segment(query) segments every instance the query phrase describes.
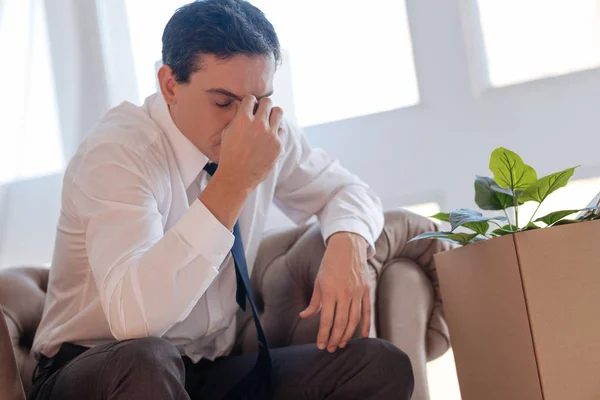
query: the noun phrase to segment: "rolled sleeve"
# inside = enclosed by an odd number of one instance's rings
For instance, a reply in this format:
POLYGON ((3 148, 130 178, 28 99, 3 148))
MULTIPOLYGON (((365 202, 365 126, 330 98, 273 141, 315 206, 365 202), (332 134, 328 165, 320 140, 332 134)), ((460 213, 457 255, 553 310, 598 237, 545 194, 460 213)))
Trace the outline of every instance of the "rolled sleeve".
POLYGON ((187 212, 178 222, 173 229, 176 234, 185 242, 194 249, 196 253, 206 259, 209 263, 218 268, 223 262, 233 245, 234 241, 234 235, 223 225, 217 219, 199 199, 196 199, 187 212))
POLYGON ((327 225, 322 227, 322 233, 325 244, 333 234, 341 232, 346 232, 359 235, 365 239, 369 246, 367 250, 367 258, 372 258, 375 254, 375 239, 371 233, 371 228, 361 220, 349 217, 345 217, 330 221, 327 225))

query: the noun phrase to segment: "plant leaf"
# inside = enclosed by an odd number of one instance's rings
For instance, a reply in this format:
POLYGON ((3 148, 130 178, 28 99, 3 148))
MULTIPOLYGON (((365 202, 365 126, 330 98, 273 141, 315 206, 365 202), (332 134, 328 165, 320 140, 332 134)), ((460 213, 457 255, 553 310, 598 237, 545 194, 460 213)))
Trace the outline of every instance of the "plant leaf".
POLYGON ((492 220, 506 220, 506 217, 502 216, 494 217, 485 217, 479 212, 474 210, 466 209, 460 209, 450 212, 450 223, 453 231, 459 227, 472 222, 486 222, 492 220))
POLYGON ((529 224, 519 230, 523 231, 527 231, 530 230, 541 229, 540 226, 536 225, 534 222, 530 222, 529 224))
POLYGON ((583 220, 574 219, 576 220, 570 219, 562 219, 553 224, 552 226, 557 226, 570 224, 583 222, 583 220))
POLYGON ((538 180, 529 186, 523 193, 522 197, 523 201, 535 201, 539 203, 543 202, 549 195, 558 189, 567 185, 568 181, 573 175, 576 167, 572 167, 556 173, 548 175, 538 180))
POLYGON ((473 222, 468 222, 462 225, 464 226, 464 227, 473 231, 481 235, 486 235, 489 229, 489 223, 486 221, 475 221, 473 222))
MULTIPOLYGON (((511 190, 507 188, 502 188, 495 182, 493 178, 487 177, 476 176, 474 185, 475 187, 475 202, 482 210, 502 210, 514 206, 514 200, 511 190)), ((518 197, 521 195, 522 191, 516 191, 518 197)), ((523 205, 523 202, 519 200, 519 205, 523 205)))
POLYGON ((450 214, 448 213, 443 213, 441 212, 429 217, 430 218, 436 219, 440 221, 446 222, 450 222, 449 217, 450 214))
POLYGON ((459 244, 461 245, 465 245, 473 241, 479 234, 477 233, 470 233, 438 232, 425 232, 411 239, 409 242, 425 239, 437 239, 459 244))
POLYGON ((512 191, 523 190, 527 189, 530 185, 537 181, 537 173, 532 167, 524 163, 520 156, 513 152, 502 147, 494 150, 491 155, 489 167, 494 175, 494 179, 499 186, 503 188, 508 188, 512 191))
POLYGON ((517 232, 517 228, 513 225, 508 224, 510 225, 506 225, 501 228, 494 230, 492 233, 497 236, 502 236, 510 234, 517 232))
POLYGON ((539 218, 538 218, 533 222, 542 222, 549 226, 554 224, 559 221, 568 216, 579 212, 583 210, 559 210, 561 211, 556 211, 539 218))

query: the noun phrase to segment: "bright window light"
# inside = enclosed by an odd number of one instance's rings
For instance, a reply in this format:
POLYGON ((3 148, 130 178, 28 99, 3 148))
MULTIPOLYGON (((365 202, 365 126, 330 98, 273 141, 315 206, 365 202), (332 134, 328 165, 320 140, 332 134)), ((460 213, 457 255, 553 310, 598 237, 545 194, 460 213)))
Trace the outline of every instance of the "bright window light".
POLYGON ((402 207, 403 208, 414 213, 422 216, 429 217, 438 213, 441 211, 438 203, 432 202, 425 203, 413 205, 402 207))
POLYGON ((3 84, 4 96, 0 96, 0 108, 2 112, 0 134, 0 184, 20 179, 25 179, 58 172, 64 167, 64 158, 58 118, 57 107, 44 4, 43 0, 30 1, 16 0, 5 0, 0 18, 0 54, 10 55, 10 60, 0 63, 0 76, 4 77, 3 84))
POLYGON ((444 355, 437 359, 427 363, 427 373, 429 384, 430 400, 461 400, 460 390, 458 380, 454 359, 453 351, 450 348, 444 355))
POLYGON ((292 78, 291 86, 295 107, 295 114, 299 124, 306 126, 386 111, 416 104, 419 99, 410 34, 404 0, 371 0, 367 6, 362 2, 339 0, 250 0, 253 4, 262 9, 275 27, 282 46, 288 53, 292 78))
POLYGON ((149 6, 147 0, 125 0, 126 9, 129 25, 133 57, 140 104, 147 97, 157 91, 156 76, 156 62, 162 59, 162 33, 168 21, 177 8, 190 2, 185 0, 166 0, 154 2, 149 6))
POLYGON ((560 75, 600 65, 600 0, 478 0, 481 26, 486 49, 490 80, 493 86, 502 86, 542 78, 560 75))
MULTIPOLYGON (((278 94, 277 98, 291 98, 285 105, 294 104, 294 110, 288 110, 287 115, 293 115, 300 125, 307 126, 395 109, 416 104, 419 98, 410 37, 404 1, 400 0, 372 0, 367 8, 363 3, 343 0, 250 0, 263 11, 276 28, 285 56, 284 74, 289 75, 289 80, 280 84, 275 90, 287 92, 278 94)), ((141 100, 156 90, 156 63, 161 57, 161 38, 164 27, 176 8, 188 2, 179 0, 160 1, 148 8, 146 0, 126 0, 136 73, 141 100)))

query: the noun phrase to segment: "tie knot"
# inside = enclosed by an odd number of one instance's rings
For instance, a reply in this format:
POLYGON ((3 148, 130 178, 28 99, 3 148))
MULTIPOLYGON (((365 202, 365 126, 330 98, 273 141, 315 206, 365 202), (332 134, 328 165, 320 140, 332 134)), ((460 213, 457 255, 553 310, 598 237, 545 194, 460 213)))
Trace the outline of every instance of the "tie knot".
POLYGON ((213 176, 217 169, 218 165, 219 164, 213 163, 207 163, 204 167, 203 169, 211 176, 213 176))

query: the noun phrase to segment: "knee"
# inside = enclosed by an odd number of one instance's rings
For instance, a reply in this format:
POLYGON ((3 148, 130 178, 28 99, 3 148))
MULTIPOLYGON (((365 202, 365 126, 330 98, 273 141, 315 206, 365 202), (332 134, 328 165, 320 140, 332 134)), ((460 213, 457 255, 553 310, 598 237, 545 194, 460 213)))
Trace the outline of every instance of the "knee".
POLYGON ((176 347, 172 344, 164 339, 152 337, 147 338, 133 339, 119 343, 115 353, 115 359, 119 365, 128 369, 136 374, 162 374, 168 371, 176 371, 183 374, 184 368, 182 359, 176 347))
POLYGON ((407 354, 389 342, 381 339, 368 338, 366 339, 360 339, 357 343, 362 349, 363 357, 365 357, 370 367, 378 371, 376 375, 383 380, 390 382, 396 382, 403 387, 414 385, 413 371, 411 361, 407 354))

